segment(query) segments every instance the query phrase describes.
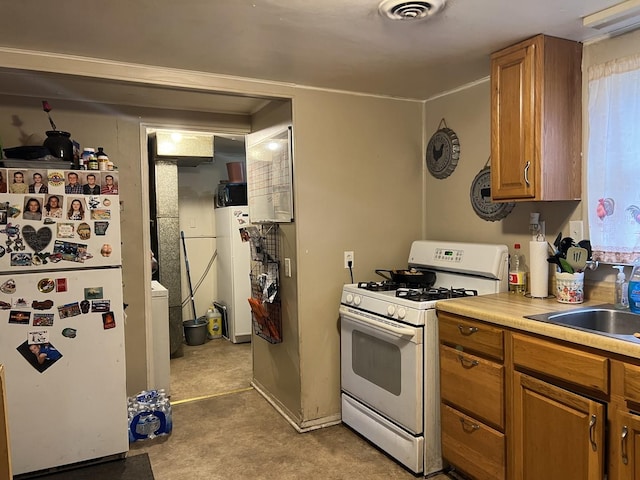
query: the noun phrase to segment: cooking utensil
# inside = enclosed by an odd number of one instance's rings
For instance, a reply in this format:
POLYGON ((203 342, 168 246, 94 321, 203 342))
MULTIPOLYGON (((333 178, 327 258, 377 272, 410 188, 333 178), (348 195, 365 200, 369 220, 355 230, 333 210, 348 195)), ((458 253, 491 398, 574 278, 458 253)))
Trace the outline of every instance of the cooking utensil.
POLYGON ((560 248, 560 244, 562 237, 562 232, 559 232, 553 244, 556 248, 558 251, 560 248))
POLYGON ((415 285, 419 285, 429 289, 435 283, 436 277, 436 272, 411 269, 409 270, 394 270, 376 269, 375 273, 388 280, 398 283, 415 285))
POLYGON ((569 248, 574 246, 575 245, 573 239, 570 237, 564 237, 560 242, 559 247, 559 251, 566 257, 569 248))
POLYGON ((587 260, 591 260, 592 258, 592 249, 591 244, 589 240, 582 240, 578 242, 578 246, 586 249, 588 254, 588 256, 587 260))
POLYGON ((567 251, 567 255, 566 260, 572 267, 576 271, 583 271, 586 265, 588 258, 588 252, 585 248, 579 247, 570 247, 567 251))

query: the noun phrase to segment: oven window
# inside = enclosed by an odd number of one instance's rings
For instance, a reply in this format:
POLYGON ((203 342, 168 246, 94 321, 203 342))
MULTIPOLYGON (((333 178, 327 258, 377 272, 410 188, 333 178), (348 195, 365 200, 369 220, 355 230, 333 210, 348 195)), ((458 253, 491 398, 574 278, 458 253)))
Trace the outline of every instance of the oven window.
POLYGON ((352 331, 352 368, 354 373, 389 392, 397 396, 401 395, 401 353, 399 348, 395 345, 373 336, 356 330, 352 331))

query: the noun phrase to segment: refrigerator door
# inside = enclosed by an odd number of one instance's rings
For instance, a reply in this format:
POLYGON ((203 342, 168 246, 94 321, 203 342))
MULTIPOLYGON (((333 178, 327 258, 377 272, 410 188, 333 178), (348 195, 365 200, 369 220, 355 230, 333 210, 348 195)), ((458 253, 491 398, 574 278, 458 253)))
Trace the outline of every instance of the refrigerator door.
POLYGON ((242 230, 250 226, 247 206, 239 206, 235 207, 224 207, 215 209, 216 233, 218 255, 217 262, 218 300, 226 306, 227 316, 228 338, 234 343, 250 342, 251 338, 252 327, 250 306, 247 299, 251 297, 250 268, 250 258, 251 254, 249 241, 243 241, 242 230))
POLYGON ((120 267, 94 270, 57 271, 23 274, 5 274, 0 277, 0 362, 5 369, 12 462, 15 475, 128 452, 128 431, 122 284, 120 267))
POLYGON ((113 183, 117 184, 117 172, 36 169, 31 162, 29 168, 15 169, 0 169, 3 177, 8 179, 7 193, 0 193, 0 272, 39 270, 58 270, 121 265, 120 218, 120 207, 117 187, 109 188, 113 183), (30 188, 35 191, 32 183, 38 176, 43 182, 38 193, 29 193, 30 188), (24 184, 11 182, 15 177, 23 178, 24 184), (69 186, 70 178, 75 182, 69 186))

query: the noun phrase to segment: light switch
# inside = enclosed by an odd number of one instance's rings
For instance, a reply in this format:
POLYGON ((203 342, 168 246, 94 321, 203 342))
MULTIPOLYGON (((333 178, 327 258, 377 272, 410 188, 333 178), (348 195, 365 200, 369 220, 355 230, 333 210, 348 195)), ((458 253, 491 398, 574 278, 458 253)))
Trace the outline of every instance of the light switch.
POLYGON ((285 277, 291 277, 291 259, 289 258, 284 258, 284 269, 285 277))

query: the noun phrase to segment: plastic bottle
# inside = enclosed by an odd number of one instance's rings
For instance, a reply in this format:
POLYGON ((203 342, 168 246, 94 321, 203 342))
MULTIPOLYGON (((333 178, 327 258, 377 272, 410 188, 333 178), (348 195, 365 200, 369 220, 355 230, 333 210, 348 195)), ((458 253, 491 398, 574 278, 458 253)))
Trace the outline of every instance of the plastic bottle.
POLYGON ((207 312, 206 311, 206 316, 208 320, 208 324, 207 328, 208 332, 208 338, 211 339, 218 338, 222 336, 221 314, 218 310, 210 306, 207 312))
POLYGON ((611 268, 618 269, 618 272, 615 284, 615 297, 614 301, 615 305, 615 308, 622 309, 628 308, 628 286, 624 272, 624 267, 621 265, 616 265, 611 268))
POLYGON ((511 258, 509 273, 509 290, 511 293, 515 293, 523 295, 526 293, 526 271, 524 259, 520 249, 520 244, 516 243, 514 246, 515 251, 511 258))
POLYGON ((98 151, 96 155, 98 164, 98 169, 101 171, 107 171, 108 169, 108 164, 109 160, 108 156, 105 151, 104 153, 103 147, 98 147, 98 151))
POLYGON ((628 294, 628 299, 629 309, 634 313, 640 313, 640 257, 634 261, 633 268, 631 275, 629 279, 628 294))
POLYGON ((95 154, 95 149, 91 147, 85 147, 82 154, 83 163, 86 169, 91 170, 97 170, 98 168, 97 162, 97 158, 95 154))

